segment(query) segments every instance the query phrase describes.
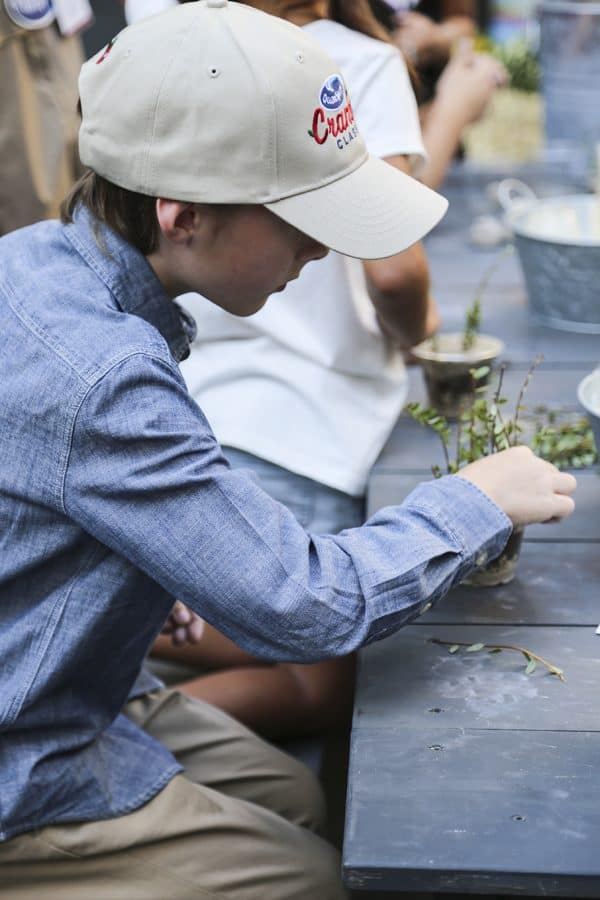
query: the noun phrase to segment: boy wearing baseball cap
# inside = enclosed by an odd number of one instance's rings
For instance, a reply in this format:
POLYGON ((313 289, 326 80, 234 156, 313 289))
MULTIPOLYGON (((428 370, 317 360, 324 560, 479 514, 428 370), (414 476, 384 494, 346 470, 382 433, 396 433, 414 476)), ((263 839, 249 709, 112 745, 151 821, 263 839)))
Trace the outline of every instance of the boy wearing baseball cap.
POLYGON ((500 553, 514 525, 569 515, 575 481, 519 447, 415 490, 401 507, 388 507, 359 528, 333 536, 308 536, 289 513, 242 474, 229 468, 202 412, 189 397, 177 365, 187 352, 193 326, 173 298, 192 289, 236 315, 249 315, 328 247, 365 259, 397 253, 430 230, 446 209, 443 199, 365 152, 344 84, 327 56, 298 28, 227 0, 205 0, 183 6, 126 30, 82 68, 80 152, 90 170, 64 204, 64 222, 43 222, 0 240, 0 512, 3 540, 0 574, 2 689, 0 693, 0 883, 15 896, 43 898, 224 898, 242 900, 343 897, 335 854, 318 836, 321 798, 311 776, 218 711, 136 678, 146 652, 177 597, 247 650, 266 659, 308 661, 343 654, 394 631, 438 599, 476 563, 500 553))

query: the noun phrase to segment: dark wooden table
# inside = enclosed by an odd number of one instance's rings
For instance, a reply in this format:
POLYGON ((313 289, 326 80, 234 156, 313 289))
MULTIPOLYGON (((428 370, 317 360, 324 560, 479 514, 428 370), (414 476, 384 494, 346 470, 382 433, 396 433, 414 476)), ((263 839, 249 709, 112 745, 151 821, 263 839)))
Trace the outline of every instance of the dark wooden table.
MULTIPOLYGON (((458 588, 409 628, 361 652, 352 736, 343 862, 345 881, 354 890, 600 898, 600 636, 595 633, 600 620, 600 479, 595 469, 578 474, 577 511, 566 523, 528 528, 516 580, 501 588, 458 588), (565 671, 565 683, 539 667, 527 676, 521 653, 456 652, 431 642, 432 638, 454 642, 515 644, 529 648, 565 671)), ((553 331, 530 320, 517 258, 509 258, 495 276, 484 301, 483 329, 506 341, 505 394, 513 397, 532 358, 541 351, 545 358, 530 385, 526 403, 576 409, 576 384, 600 360, 600 337, 553 331)), ((447 187, 452 211, 428 242, 434 289, 448 329, 460 326, 475 283, 490 261, 491 253, 469 247, 467 230, 473 216, 486 210, 485 182, 495 176, 467 168, 454 174, 447 187)), ((418 482, 430 477, 427 464, 442 461, 436 437, 403 415, 373 471, 369 489, 369 512, 402 500, 418 482)), ((524 176, 541 195, 562 192, 558 174, 532 168, 524 176)), ((411 371, 410 400, 425 398, 419 370, 411 371)))

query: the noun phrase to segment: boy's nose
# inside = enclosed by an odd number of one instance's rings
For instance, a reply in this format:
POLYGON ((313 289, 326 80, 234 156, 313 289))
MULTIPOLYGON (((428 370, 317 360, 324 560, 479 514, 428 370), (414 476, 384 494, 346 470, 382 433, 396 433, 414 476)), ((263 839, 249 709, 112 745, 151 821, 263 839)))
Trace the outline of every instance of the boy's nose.
POLYGON ((317 241, 311 239, 307 245, 303 250, 302 257, 303 263, 320 259, 328 255, 329 249, 317 241))

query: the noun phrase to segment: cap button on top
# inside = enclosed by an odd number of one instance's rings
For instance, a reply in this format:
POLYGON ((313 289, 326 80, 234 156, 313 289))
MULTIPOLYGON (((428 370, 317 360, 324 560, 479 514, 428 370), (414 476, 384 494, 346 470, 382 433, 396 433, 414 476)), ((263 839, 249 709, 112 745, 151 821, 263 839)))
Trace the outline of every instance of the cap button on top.
POLYGON ((207 6, 212 8, 216 8, 225 7, 227 4, 228 0, 207 0, 207 6))

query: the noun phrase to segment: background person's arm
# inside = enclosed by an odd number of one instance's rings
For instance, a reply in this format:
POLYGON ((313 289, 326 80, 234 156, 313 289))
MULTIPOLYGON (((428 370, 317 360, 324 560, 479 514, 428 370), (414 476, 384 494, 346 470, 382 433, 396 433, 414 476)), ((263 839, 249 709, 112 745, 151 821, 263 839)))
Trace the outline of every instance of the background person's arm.
MULTIPOLYGON (((364 261, 363 265, 366 277, 368 290, 382 330, 402 348, 407 349, 424 339, 433 325, 435 331, 440 321, 433 317, 435 308, 430 297, 430 282, 428 264, 422 243, 418 242, 406 250, 387 259, 364 261)), ((387 157, 386 162, 410 175, 410 165, 405 156, 387 157)))
POLYGON ((418 174, 419 180, 431 188, 437 188, 442 182, 459 146, 462 133, 466 126, 476 121, 484 112, 497 88, 506 83, 507 75, 501 63, 487 54, 477 54, 468 50, 456 54, 446 66, 437 84, 434 99, 422 109, 422 128, 427 157, 418 174))
POLYGON ((258 665, 251 667, 227 669, 201 676, 178 686, 179 690, 222 709, 253 730, 271 739, 288 738, 321 733, 343 727, 350 719, 352 707, 355 657, 351 655, 340 659, 305 665, 283 663, 270 666, 258 665))
POLYGON ((438 22, 423 13, 410 11, 400 15, 398 19, 398 27, 394 33, 394 40, 403 52, 418 65, 442 64, 447 61, 456 45, 464 39, 470 40, 476 35, 475 6, 470 0, 448 0, 442 4, 442 19, 438 22))
MULTIPOLYGON (((195 639, 184 639, 174 642, 171 635, 163 629, 163 633, 157 638, 153 646, 152 655, 168 660, 178 662, 182 664, 210 670, 217 670, 237 666, 254 666, 258 662, 265 664, 256 657, 245 652, 227 637, 204 621, 199 619, 202 627, 199 637, 195 639)), ((189 616, 195 615, 178 601, 178 604, 188 611, 189 616)))
POLYGON ((178 690, 216 706, 259 733, 273 739, 291 738, 333 730, 348 725, 351 716, 355 674, 355 659, 353 655, 329 661, 305 665, 288 663, 272 664, 246 653, 216 629, 196 616, 178 601, 171 616, 179 612, 178 619, 202 626, 196 635, 180 635, 180 645, 173 645, 172 634, 163 633, 155 641, 150 655, 159 659, 172 661, 198 669, 198 676, 176 684, 178 690))

